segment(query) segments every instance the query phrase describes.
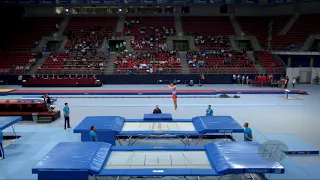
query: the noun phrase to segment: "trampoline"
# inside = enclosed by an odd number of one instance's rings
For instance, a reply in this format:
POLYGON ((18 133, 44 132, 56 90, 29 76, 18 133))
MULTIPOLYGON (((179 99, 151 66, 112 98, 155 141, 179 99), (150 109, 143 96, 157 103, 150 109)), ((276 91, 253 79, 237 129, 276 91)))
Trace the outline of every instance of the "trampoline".
POLYGON ((239 124, 230 116, 201 116, 190 119, 182 119, 170 120, 171 114, 166 114, 164 115, 144 115, 144 119, 130 119, 126 120, 125 118, 117 116, 89 116, 83 119, 73 131, 81 134, 81 141, 90 141, 89 136, 90 126, 95 126, 99 141, 105 142, 114 145, 118 141, 120 145, 123 145, 122 139, 128 140, 126 145, 133 145, 138 139, 145 138, 143 139, 152 138, 178 138, 186 145, 191 145, 191 139, 196 139, 195 144, 197 145, 204 137, 221 136, 226 137, 231 136, 232 140, 232 133, 243 133, 244 131, 243 127, 239 124))
POLYGON ((262 154, 258 151, 260 144, 252 142, 228 142, 210 143, 203 146, 185 146, 163 147, 141 146, 129 147, 113 146, 110 144, 102 142, 62 142, 55 146, 32 170, 32 174, 38 174, 38 180, 83 180, 88 179, 88 175, 98 177, 116 176, 121 177, 125 176, 129 177, 134 176, 148 177, 159 176, 163 177, 168 176, 222 176, 230 174, 238 174, 255 173, 264 174, 268 173, 283 174, 286 170, 277 162, 271 162, 264 159, 265 154, 262 154))
POLYGON ((22 117, 18 116, 1 116, 0 119, 0 130, 3 130, 11 126, 13 131, 14 136, 15 138, 17 137, 16 134, 14 126, 14 124, 22 120, 22 117))

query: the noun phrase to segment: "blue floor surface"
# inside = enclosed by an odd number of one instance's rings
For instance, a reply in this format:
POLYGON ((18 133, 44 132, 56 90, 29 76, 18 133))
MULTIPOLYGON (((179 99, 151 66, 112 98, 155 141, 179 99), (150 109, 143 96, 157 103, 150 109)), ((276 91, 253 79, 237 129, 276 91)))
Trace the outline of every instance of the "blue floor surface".
MULTIPOLYGON (((109 116, 107 115, 121 116, 131 119, 135 119, 142 118, 143 114, 151 112, 155 104, 159 104, 161 109, 165 113, 172 113, 175 119, 189 119, 195 116, 204 115, 207 105, 210 104, 214 107, 214 115, 230 115, 241 124, 248 121, 253 131, 255 140, 267 138, 264 134, 286 134, 293 135, 317 149, 320 148, 320 140, 319 121, 320 113, 319 109, 320 105, 320 86, 310 85, 302 88, 312 93, 307 96, 298 96, 302 100, 286 100, 280 95, 244 95, 239 99, 178 99, 178 108, 177 113, 173 111, 171 99, 112 99, 94 98, 90 99, 86 98, 61 98, 56 101, 57 109, 61 110, 63 104, 67 101, 70 105, 71 121, 71 126, 74 127, 86 116, 109 116), (121 106, 126 104, 126 108, 121 106)), ((72 129, 63 130, 63 119, 59 119, 51 124, 35 124, 31 122, 20 122, 15 126, 17 134, 22 137, 14 142, 5 149, 6 159, 0 161, 0 179, 7 180, 34 180, 38 178, 31 174, 31 169, 57 142, 73 142, 80 141, 80 136, 72 133, 72 129)), ((298 180, 305 179, 320 179, 320 161, 319 156, 293 156, 285 159, 282 163, 286 169, 285 175, 273 175, 268 179, 294 179, 298 180)), ((137 143, 137 145, 158 145, 154 143, 170 145, 183 145, 178 141, 172 141, 162 140, 158 142, 150 141, 137 143)), ((239 89, 240 86, 234 85, 216 85, 224 89, 239 89)), ((4 130, 5 135, 12 133, 10 128, 4 130)), ((132 89, 140 89, 141 87, 132 86, 132 89)), ((113 86, 109 88, 116 89, 120 87, 113 86)), ((232 180, 232 176, 229 178, 222 178, 232 180)), ((128 88, 131 86, 122 86, 128 88)))

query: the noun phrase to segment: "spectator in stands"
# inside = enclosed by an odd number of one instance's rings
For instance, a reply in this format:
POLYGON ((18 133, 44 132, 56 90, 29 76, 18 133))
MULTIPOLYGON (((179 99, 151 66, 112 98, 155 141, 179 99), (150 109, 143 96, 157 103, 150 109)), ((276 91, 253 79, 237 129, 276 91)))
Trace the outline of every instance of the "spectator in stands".
POLYGON ((4 159, 4 155, 3 142, 3 133, 1 129, 0 130, 0 160, 3 159, 4 159))
POLYGON ((89 137, 90 141, 94 142, 98 142, 97 133, 96 135, 96 130, 95 126, 91 126, 90 128, 89 137))
POLYGON ((251 128, 249 128, 249 123, 245 122, 244 125, 244 129, 245 127, 244 132, 244 141, 253 141, 253 137, 251 128))
POLYGON ((21 75, 19 75, 18 78, 18 84, 21 85, 22 85, 23 76, 21 75))
POLYGON ((213 110, 211 109, 211 105, 208 105, 208 109, 206 111, 206 116, 213 116, 213 110))
POLYGON ((55 24, 56 31, 58 32, 59 30, 59 25, 57 24, 55 24))
POLYGON ((64 118, 65 120, 64 129, 66 129, 66 127, 71 128, 70 125, 70 108, 68 107, 68 103, 65 103, 65 107, 63 108, 64 118))
POLYGON ((118 52, 119 48, 119 45, 117 43, 115 47, 116 48, 116 52, 118 52))
POLYGON ((160 110, 158 105, 156 105, 154 110, 153 113, 154 114, 162 114, 161 108, 160 110))

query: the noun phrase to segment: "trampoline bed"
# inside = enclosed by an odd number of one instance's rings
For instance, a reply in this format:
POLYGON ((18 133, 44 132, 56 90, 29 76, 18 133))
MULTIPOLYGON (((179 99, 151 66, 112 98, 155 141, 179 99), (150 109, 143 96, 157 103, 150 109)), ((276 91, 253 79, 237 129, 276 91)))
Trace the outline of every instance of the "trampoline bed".
MULTIPOLYGON (((133 145, 138 139, 155 138, 178 138, 186 145, 190 145, 191 143, 190 139, 196 139, 195 144, 198 144, 204 137, 221 135, 226 137, 231 134, 231 140, 232 138, 232 133, 243 133, 243 129, 241 125, 236 122, 231 116, 201 116, 190 119, 174 120, 145 118, 143 119, 127 119, 117 116, 89 116, 81 121, 74 130, 74 133, 81 133, 81 141, 90 141, 88 134, 90 130, 90 126, 96 126, 96 131, 100 141, 106 142, 115 145, 116 141, 117 140, 121 146, 123 144, 122 139, 128 140, 126 145, 133 145)), ((159 115, 155 116, 159 118, 159 115)))
POLYGON ((222 176, 230 174, 259 173, 270 173, 283 174, 285 170, 278 162, 270 162, 262 158, 263 154, 259 154, 258 150, 260 146, 258 143, 246 142, 230 142, 210 143, 203 146, 182 146, 168 147, 136 146, 127 147, 113 146, 110 144, 101 142, 97 143, 91 142, 68 142, 60 143, 49 152, 32 170, 33 174, 38 174, 38 180, 58 180, 56 179, 81 180, 88 179, 88 175, 99 177, 116 176, 120 177, 125 176, 129 177, 134 176, 196 176, 222 176))

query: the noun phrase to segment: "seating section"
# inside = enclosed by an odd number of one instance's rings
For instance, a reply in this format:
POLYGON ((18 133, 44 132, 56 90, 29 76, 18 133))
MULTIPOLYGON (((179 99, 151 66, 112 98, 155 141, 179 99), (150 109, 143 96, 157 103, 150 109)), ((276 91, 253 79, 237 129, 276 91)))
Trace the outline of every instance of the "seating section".
POLYGON ((135 48, 140 50, 157 49, 163 49, 163 45, 164 45, 168 36, 176 35, 174 19, 173 17, 127 17, 125 23, 124 31, 124 35, 134 36, 131 42, 131 46, 135 48))
POLYGON ((112 36, 116 27, 118 21, 118 17, 72 17, 65 30, 65 35, 67 35, 69 39, 65 46, 66 49, 70 51, 90 51, 97 48, 101 47, 104 38, 112 36))
POLYGON ((184 31, 186 35, 190 35, 195 36, 195 45, 200 49, 208 50, 213 49, 228 49, 230 48, 230 44, 229 40, 228 35, 234 35, 235 33, 228 17, 183 17, 181 18, 182 22, 182 26, 184 31))
POLYGON ((27 52, 3 52, 1 53, 0 54, 0 74, 7 74, 12 73, 19 74, 23 74, 32 68, 32 67, 36 62, 38 58, 38 54, 27 52))
POLYGON ((261 64, 264 69, 265 67, 266 72, 269 73, 277 74, 278 73, 285 73, 285 69, 274 57, 269 51, 264 51, 260 52, 255 52, 255 59, 261 64))
POLYGON ((121 54, 116 58, 115 63, 115 73, 171 73, 179 73, 181 72, 181 68, 180 59, 178 53, 174 51, 139 51, 141 52, 136 52, 132 54, 124 53, 121 54))
POLYGON ((285 36, 278 36, 274 41, 275 46, 278 47, 283 47, 294 46, 301 47, 309 36, 311 34, 320 34, 320 14, 311 14, 307 15, 301 15, 285 36))
POLYGON ((91 52, 81 53, 83 52, 70 52, 66 53, 58 52, 57 53, 53 53, 49 56, 46 59, 42 65, 37 71, 37 74, 41 75, 45 74, 56 75, 78 75, 82 74, 86 75, 101 74, 105 68, 109 57, 109 53, 105 52, 97 52, 95 55, 91 52))
POLYGON ((245 35, 251 35, 256 36, 257 40, 259 41, 261 46, 266 47, 268 43, 269 25, 272 21, 272 38, 276 38, 281 30, 282 30, 291 17, 292 16, 276 16, 274 17, 237 17, 237 21, 238 21, 242 29, 243 32, 244 30, 245 35))
POLYGON ((247 54, 241 51, 226 51, 222 50, 224 51, 217 51, 195 52, 188 52, 187 55, 187 60, 189 64, 190 68, 190 71, 194 73, 201 72, 210 72, 233 73, 255 73, 256 71, 247 54))
POLYGON ((260 43, 260 45, 265 47, 267 45, 268 39, 268 31, 269 29, 268 24, 270 23, 271 19, 268 17, 237 17, 237 19, 242 29, 242 30, 245 34, 246 35, 254 35, 260 43))
POLYGON ((55 31, 56 33, 56 29, 55 25, 60 24, 62 20, 62 18, 40 18, 36 17, 38 18, 26 18, 21 24, 20 28, 8 45, 8 49, 17 50, 22 51, 20 50, 28 51, 35 47, 34 45, 35 43, 40 41, 43 35, 44 36, 52 36, 55 31))

